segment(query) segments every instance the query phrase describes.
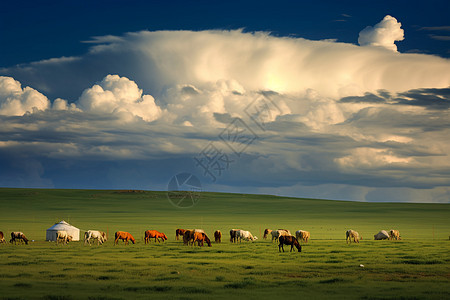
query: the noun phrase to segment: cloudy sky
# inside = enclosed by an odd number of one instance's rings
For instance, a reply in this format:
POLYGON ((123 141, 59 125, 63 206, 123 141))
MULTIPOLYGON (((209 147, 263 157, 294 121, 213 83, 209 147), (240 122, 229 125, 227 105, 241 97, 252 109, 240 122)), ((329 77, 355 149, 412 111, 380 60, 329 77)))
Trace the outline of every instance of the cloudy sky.
POLYGON ((450 4, 445 0, 424 2, 404 1, 327 1, 308 3, 301 1, 152 1, 77 1, 61 4, 51 1, 17 1, 3 4, 0 14, 0 187, 133 189, 166 190, 171 177, 183 172, 195 175, 201 182, 203 190, 267 194, 361 201, 429 202, 450 203, 450 4))

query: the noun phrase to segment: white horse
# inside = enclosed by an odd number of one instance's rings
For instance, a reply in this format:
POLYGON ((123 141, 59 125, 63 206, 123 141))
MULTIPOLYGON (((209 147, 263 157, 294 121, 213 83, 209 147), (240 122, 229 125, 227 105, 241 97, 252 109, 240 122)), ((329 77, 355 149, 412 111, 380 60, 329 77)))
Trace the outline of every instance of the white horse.
POLYGON ((237 240, 238 238, 240 243, 242 239, 243 239, 247 241, 253 241, 259 238, 255 237, 250 233, 252 232, 242 230, 238 230, 237 233, 237 240))
POLYGON ((346 241, 347 243, 351 243, 352 238, 355 243, 359 243, 359 239, 363 240, 362 239, 362 237, 360 237, 359 233, 353 230, 348 230, 346 233, 346 241))
POLYGON ((296 235, 297 240, 306 242, 307 243, 310 237, 310 232, 302 230, 299 230, 295 232, 295 237, 296 235))
POLYGON ((93 230, 89 230, 85 232, 84 241, 85 245, 87 242, 90 246, 91 245, 90 240, 92 239, 96 239, 97 241, 97 245, 102 244, 107 240, 106 233, 101 231, 93 230))
POLYGON ((70 235, 65 231, 57 231, 56 238, 56 245, 58 245, 61 241, 64 244, 68 244, 71 240, 72 242, 73 237, 70 235))
POLYGON ((280 236, 291 236, 291 234, 289 230, 285 229, 279 229, 275 231, 273 231, 271 232, 272 238, 272 243, 275 239, 276 242, 280 236))

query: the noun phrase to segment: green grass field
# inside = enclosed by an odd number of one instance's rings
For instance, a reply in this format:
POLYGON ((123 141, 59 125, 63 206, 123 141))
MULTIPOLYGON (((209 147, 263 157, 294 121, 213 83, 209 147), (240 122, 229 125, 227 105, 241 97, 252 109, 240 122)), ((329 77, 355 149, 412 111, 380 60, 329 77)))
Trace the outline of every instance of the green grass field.
POLYGON ((28 245, 0 244, 0 299, 146 299, 151 298, 190 299, 204 298, 227 299, 231 297, 255 299, 260 298, 353 299, 450 299, 450 204, 422 204, 368 203, 288 198, 260 195, 202 193, 197 206, 187 209, 178 209, 170 204, 165 192, 143 192, 131 193, 116 191, 76 190, 0 189, 0 230, 8 236, 10 231, 23 231, 32 242, 28 245), (45 230, 63 219, 82 230, 93 229, 108 231, 111 240, 101 246, 84 246, 82 242, 73 242, 65 246, 45 241, 45 230), (292 232, 302 228, 311 232, 311 241, 303 246, 303 252, 279 253, 277 245, 261 239, 264 228, 287 228, 292 232), (175 228, 203 228, 211 236, 218 228, 224 235, 223 242, 210 248, 185 246, 174 238, 175 228), (230 244, 228 232, 232 227, 249 230, 260 239, 253 243, 230 244), (143 234, 146 229, 155 229, 166 233, 169 238, 165 243, 144 245, 143 234), (137 240, 136 244, 114 246, 111 238, 116 230, 130 231, 137 240), (374 241, 372 236, 380 230, 400 229, 402 241, 374 241), (344 232, 350 228, 358 231, 364 237, 360 244, 346 245, 344 232))

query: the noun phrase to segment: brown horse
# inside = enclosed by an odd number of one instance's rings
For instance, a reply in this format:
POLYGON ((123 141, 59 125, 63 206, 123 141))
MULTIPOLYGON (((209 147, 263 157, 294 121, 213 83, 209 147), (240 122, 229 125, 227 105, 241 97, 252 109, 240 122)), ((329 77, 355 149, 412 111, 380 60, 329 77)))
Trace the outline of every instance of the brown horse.
POLYGON ((218 230, 214 232, 214 236, 216 244, 217 243, 221 243, 221 240, 222 234, 220 230, 218 230))
POLYGON ((185 245, 189 245, 193 240, 194 239, 194 235, 195 231, 193 230, 186 230, 183 236, 183 241, 185 245))
POLYGON ((176 241, 177 239, 178 241, 180 236, 184 236, 184 234, 186 230, 184 229, 176 229, 176 241))
POLYGON ((144 238, 145 240, 145 244, 149 243, 150 239, 153 238, 155 239, 155 243, 157 239, 159 244, 160 240, 159 241, 160 237, 164 243, 165 240, 167 240, 167 236, 163 233, 159 232, 155 230, 148 230, 144 232, 146 233, 145 234, 144 238))
POLYGON ((2 231, 0 231, 0 243, 6 243, 5 238, 4 240, 4 235, 2 231))
POLYGON ((130 233, 122 231, 117 231, 115 234, 115 240, 114 245, 118 244, 118 241, 119 239, 124 241, 126 246, 127 244, 128 246, 128 242, 130 239, 132 243, 135 244, 135 240, 133 236, 130 233))
POLYGON ((284 249, 283 245, 291 245, 290 253, 292 251, 294 246, 298 249, 298 252, 301 252, 301 247, 296 237, 292 236, 280 236, 279 239, 279 251, 280 253, 282 248, 284 253, 284 249))
POLYGON ((267 239, 268 235, 271 234, 272 230, 267 228, 268 229, 265 229, 263 237, 263 239, 267 239))
POLYGON ((17 244, 17 241, 25 242, 25 244, 28 244, 28 240, 23 233, 24 232, 11 232, 11 238, 10 243, 11 243, 15 242, 13 243, 17 244))
POLYGON ((194 232, 194 236, 193 243, 194 246, 196 241, 198 244, 198 246, 203 246, 204 241, 205 242, 208 244, 208 247, 212 247, 211 242, 210 240, 205 233, 194 232))

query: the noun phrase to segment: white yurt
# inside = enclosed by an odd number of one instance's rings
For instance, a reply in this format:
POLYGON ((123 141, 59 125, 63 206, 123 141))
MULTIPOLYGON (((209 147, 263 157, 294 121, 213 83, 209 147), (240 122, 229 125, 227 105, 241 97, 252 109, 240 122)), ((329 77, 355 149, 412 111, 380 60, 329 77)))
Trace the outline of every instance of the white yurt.
POLYGON ((80 239, 80 229, 77 228, 71 225, 63 220, 63 221, 60 222, 55 224, 51 227, 47 229, 46 234, 46 240, 49 241, 56 241, 56 237, 57 231, 65 231, 70 235, 72 236, 72 241, 79 241, 80 239))

